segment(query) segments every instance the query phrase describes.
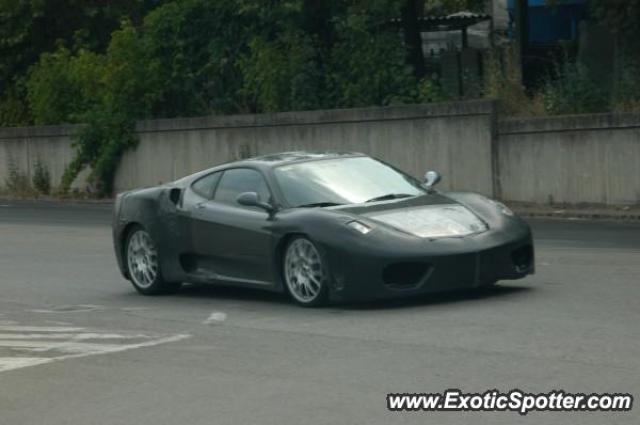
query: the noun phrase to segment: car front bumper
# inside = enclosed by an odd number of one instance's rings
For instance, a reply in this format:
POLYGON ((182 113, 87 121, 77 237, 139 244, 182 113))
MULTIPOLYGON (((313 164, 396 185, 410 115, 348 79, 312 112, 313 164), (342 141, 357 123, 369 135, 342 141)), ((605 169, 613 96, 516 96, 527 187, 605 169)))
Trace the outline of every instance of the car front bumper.
POLYGON ((327 250, 327 255, 332 274, 331 298, 335 301, 406 297, 465 288, 473 288, 491 284, 499 280, 518 279, 534 273, 535 267, 532 235, 527 225, 515 231, 491 231, 459 238, 447 238, 431 240, 422 240, 395 250, 392 243, 385 249, 379 249, 374 252, 339 249, 327 250))

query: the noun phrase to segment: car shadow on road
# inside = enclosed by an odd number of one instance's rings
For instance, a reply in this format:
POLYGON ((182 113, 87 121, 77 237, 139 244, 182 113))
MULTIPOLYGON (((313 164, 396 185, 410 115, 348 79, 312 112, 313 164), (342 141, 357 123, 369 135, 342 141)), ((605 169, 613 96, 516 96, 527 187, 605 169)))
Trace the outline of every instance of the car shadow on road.
MULTIPOLYGON (((479 300, 520 296, 533 290, 533 288, 525 286, 501 285, 487 287, 415 296, 393 299, 382 299, 373 301, 330 303, 331 309, 356 310, 397 309, 414 307, 478 301, 479 300)), ((295 305, 283 294, 262 290, 220 285, 185 285, 178 293, 171 295, 175 297, 194 298, 211 297, 219 300, 260 302, 271 303, 279 305, 295 305)))
POLYGON ((480 288, 459 290, 446 292, 427 294, 403 298, 385 299, 356 303, 344 303, 340 305, 342 308, 350 310, 373 310, 396 309, 416 307, 423 307, 464 302, 472 302, 486 299, 501 298, 520 296, 533 290, 534 288, 523 286, 498 285, 480 288))
POLYGON ((183 297, 188 298, 207 297, 219 299, 223 299, 233 301, 250 301, 267 302, 277 304, 288 304, 289 301, 285 295, 275 292, 264 290, 251 288, 235 287, 230 285, 218 284, 213 284, 209 285, 203 284, 185 284, 177 293, 170 295, 173 297, 183 297))

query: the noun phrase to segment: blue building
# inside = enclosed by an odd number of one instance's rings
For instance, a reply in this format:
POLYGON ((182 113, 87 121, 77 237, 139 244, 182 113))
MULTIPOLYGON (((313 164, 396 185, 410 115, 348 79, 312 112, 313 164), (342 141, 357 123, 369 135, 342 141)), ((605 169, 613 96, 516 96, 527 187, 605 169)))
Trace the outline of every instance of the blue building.
MULTIPOLYGON (((527 18, 528 28, 528 45, 535 46, 553 45, 563 41, 577 41, 579 36, 579 22, 587 18, 587 0, 556 0, 556 4, 552 6, 548 4, 548 0, 528 0, 527 18)), ((516 0, 508 0, 507 5, 509 17, 509 37, 513 39, 515 35, 516 14, 515 7, 516 0)))

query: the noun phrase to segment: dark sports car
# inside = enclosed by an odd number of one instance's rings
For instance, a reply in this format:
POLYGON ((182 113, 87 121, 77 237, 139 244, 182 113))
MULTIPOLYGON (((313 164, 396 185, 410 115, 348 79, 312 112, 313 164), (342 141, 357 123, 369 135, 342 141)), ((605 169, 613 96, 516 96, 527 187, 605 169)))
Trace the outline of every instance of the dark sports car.
POLYGON ((358 153, 321 153, 294 152, 264 156, 221 165, 161 186, 121 193, 115 203, 113 230, 115 253, 122 273, 143 295, 175 291, 183 282, 202 283, 222 283, 287 292, 295 302, 305 306, 318 306, 329 300, 366 299, 415 295, 424 293, 489 285, 503 279, 518 279, 534 272, 534 253, 530 228, 504 205, 477 194, 458 192, 441 193, 433 188, 441 177, 431 170, 421 182, 379 160, 358 153))

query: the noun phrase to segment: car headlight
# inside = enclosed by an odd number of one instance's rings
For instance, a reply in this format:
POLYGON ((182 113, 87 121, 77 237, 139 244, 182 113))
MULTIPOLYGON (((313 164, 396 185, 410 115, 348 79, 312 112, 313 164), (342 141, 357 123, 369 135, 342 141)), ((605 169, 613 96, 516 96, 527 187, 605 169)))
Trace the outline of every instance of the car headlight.
POLYGON ((353 220, 355 221, 348 222, 347 225, 352 228, 363 234, 365 234, 369 233, 372 229, 372 227, 359 221, 353 220))
POLYGON ((514 212, 511 209, 501 202, 487 198, 492 203, 505 215, 508 216, 514 216, 514 212))

